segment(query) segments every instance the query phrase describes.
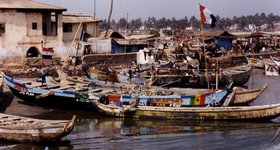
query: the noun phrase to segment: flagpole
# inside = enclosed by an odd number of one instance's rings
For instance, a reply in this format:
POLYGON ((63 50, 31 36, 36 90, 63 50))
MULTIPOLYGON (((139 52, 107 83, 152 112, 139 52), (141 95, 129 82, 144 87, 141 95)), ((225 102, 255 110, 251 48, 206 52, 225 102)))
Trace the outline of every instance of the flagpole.
MULTIPOLYGON (((208 75, 208 68, 206 56, 205 40, 204 32, 203 27, 202 17, 200 22, 201 28, 201 32, 203 45, 204 59, 205 66, 206 72, 206 77, 205 75, 206 79, 208 90, 210 89, 210 85, 208 75)), ((200 16, 202 16, 201 11, 200 12, 200 16)), ((200 7, 200 4, 199 5, 200 7)))

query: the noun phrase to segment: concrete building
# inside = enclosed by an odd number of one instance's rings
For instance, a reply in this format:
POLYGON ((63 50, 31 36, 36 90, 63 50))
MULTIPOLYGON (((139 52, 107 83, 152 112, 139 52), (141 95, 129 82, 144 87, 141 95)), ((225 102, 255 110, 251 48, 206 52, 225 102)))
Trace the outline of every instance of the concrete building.
POLYGON ((24 57, 36 57, 42 55, 42 47, 52 48, 56 51, 54 53, 58 55, 63 55, 65 52, 58 50, 64 47, 63 42, 63 33, 62 12, 67 10, 64 8, 54 6, 33 1, 34 0, 0 0, 0 52, 0 61, 7 63, 18 63, 23 62, 24 57))
POLYGON ((82 31, 86 31, 87 34, 89 34, 89 38, 93 37, 98 37, 100 33, 99 32, 99 24, 103 21, 99 19, 91 16, 79 13, 80 14, 63 14, 63 40, 64 42, 68 42, 73 40, 76 34, 79 36, 76 36, 75 40, 79 40, 82 31), (80 25, 80 29, 79 27, 80 25))
POLYGON ((92 16, 87 15, 79 13, 80 14, 63 14, 63 41, 66 47, 68 47, 70 51, 69 54, 73 56, 74 55, 76 55, 76 51, 77 51, 75 48, 79 47, 78 54, 79 55, 83 55, 93 53, 93 49, 92 46, 93 44, 88 42, 88 39, 96 38, 100 35, 99 26, 102 21, 101 19, 95 18, 92 16), (80 42, 71 43, 74 41, 78 41, 80 42), (77 43, 79 43, 79 46, 77 46, 77 43))

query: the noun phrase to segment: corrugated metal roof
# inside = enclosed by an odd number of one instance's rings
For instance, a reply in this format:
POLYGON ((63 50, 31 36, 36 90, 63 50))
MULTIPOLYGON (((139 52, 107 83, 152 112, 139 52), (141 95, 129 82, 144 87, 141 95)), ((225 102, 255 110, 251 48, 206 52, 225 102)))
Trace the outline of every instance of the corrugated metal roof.
POLYGON ((31 0, 0 0, 0 9, 9 9, 26 10, 31 10, 48 11, 65 11, 68 9, 60 7, 47 4, 38 2, 31 0))
POLYGON ((63 23, 80 23, 82 20, 84 23, 99 22, 103 21, 97 18, 95 18, 92 16, 79 13, 77 14, 63 14, 63 23))
POLYGON ((115 32, 114 30, 110 29, 109 29, 106 37, 105 37, 106 31, 102 31, 99 36, 99 38, 116 38, 125 39, 119 32, 115 32))

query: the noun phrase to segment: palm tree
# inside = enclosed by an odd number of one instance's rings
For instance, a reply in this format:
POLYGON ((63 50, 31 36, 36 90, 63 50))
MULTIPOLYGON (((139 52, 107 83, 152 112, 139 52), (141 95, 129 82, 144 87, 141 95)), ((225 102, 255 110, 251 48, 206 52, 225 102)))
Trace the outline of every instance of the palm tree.
POLYGON ((107 37, 108 31, 110 27, 110 22, 113 9, 113 0, 111 0, 111 5, 109 14, 108 19, 108 24, 107 29, 105 35, 105 37, 107 37))

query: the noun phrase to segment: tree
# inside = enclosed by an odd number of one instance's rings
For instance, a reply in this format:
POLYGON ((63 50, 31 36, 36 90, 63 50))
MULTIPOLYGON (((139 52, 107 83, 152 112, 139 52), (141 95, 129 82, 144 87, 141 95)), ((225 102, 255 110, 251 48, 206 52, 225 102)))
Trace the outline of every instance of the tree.
POLYGON ((132 19, 130 23, 129 23, 131 28, 130 28, 132 31, 137 30, 139 30, 141 27, 143 23, 142 22, 141 18, 137 18, 139 19, 132 19))
POLYGON ((110 27, 110 22, 113 9, 113 0, 111 0, 111 3, 110 7, 111 5, 110 10, 108 18, 108 25, 105 35, 105 37, 107 37, 108 31, 110 27))
POLYGON ((124 18, 120 18, 120 19, 117 24, 118 29, 120 29, 125 30, 127 25, 127 20, 124 18))
POLYGON ((190 19, 190 24, 192 27, 199 28, 200 24, 200 21, 194 16, 193 15, 190 19))

